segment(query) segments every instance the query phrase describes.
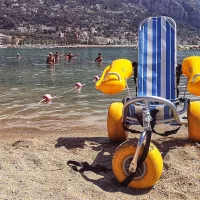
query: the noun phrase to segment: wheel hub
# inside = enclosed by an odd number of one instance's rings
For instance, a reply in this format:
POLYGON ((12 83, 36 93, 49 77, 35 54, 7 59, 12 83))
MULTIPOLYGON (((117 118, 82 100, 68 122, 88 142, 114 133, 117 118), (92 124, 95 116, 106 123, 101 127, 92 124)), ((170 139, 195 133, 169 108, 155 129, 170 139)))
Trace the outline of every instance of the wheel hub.
MULTIPOLYGON (((143 178, 146 173, 146 165, 144 162, 140 168, 139 167, 136 174, 134 178, 134 180, 137 180, 143 178)), ((128 176, 131 172, 129 171, 129 167, 131 162, 133 158, 133 156, 130 156, 126 158, 123 163, 123 169, 124 173, 128 176)))

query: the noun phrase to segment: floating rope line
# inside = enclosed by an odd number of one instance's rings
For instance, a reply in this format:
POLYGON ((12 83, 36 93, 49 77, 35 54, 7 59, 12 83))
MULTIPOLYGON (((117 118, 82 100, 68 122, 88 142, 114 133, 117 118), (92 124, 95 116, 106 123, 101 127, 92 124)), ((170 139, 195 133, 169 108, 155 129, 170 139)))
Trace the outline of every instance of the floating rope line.
POLYGON ((76 83, 74 88, 71 89, 60 94, 61 95, 54 96, 50 99, 59 98, 60 98, 65 94, 71 91, 76 90, 80 91, 82 87, 92 82, 94 82, 95 79, 92 79, 94 80, 87 82, 89 83, 83 84, 82 84, 79 82, 76 83))
POLYGON ((93 80, 88 82, 89 83, 82 84, 79 82, 76 83, 74 88, 71 88, 71 89, 60 94, 52 97, 51 96, 50 94, 45 94, 43 97, 47 103, 53 99, 56 98, 60 98, 65 94, 71 91, 76 90, 80 91, 82 87, 89 84, 90 83, 95 81, 95 82, 99 80, 99 77, 97 76, 95 76, 93 80))
POLYGON ((61 95, 53 96, 52 99, 56 98, 60 98, 61 97, 65 94, 76 89, 76 87, 75 87, 71 89, 60 94, 61 95))
POLYGON ((89 83, 82 84, 79 82, 76 83, 74 88, 68 90, 64 92, 59 95, 55 96, 52 97, 50 94, 46 94, 44 95, 42 100, 41 100, 37 103, 24 109, 18 111, 11 114, 5 115, 1 117, 0 116, 0 120, 10 117, 19 113, 23 112, 36 106, 42 103, 43 102, 47 103, 48 104, 52 102, 52 99, 56 98, 60 98, 65 94, 69 92, 74 90, 78 90, 80 92, 82 87, 90 83, 95 81, 96 83, 99 79, 98 75, 97 77, 96 75, 93 80, 88 82, 89 83))

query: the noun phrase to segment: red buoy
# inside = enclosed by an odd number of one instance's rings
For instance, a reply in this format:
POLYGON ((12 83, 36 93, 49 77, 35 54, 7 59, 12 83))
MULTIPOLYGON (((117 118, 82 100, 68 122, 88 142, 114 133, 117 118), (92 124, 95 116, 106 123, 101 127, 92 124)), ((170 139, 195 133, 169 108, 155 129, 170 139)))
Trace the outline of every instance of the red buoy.
POLYGON ((50 94, 46 94, 43 96, 43 100, 46 102, 50 102, 52 99, 51 95, 50 94))
POLYGON ((94 79, 96 82, 100 79, 99 76, 94 76, 94 79))
POLYGON ((75 85, 76 88, 79 89, 83 86, 82 85, 80 82, 77 82, 75 85))

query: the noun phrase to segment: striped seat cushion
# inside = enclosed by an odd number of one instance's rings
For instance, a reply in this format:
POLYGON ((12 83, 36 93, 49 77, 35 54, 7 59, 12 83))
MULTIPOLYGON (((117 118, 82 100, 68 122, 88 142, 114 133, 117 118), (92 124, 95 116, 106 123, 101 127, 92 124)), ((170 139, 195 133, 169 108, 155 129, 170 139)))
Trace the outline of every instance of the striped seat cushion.
POLYGON ((172 100, 176 99, 176 92, 175 69, 177 61, 176 60, 176 24, 170 17, 154 17, 146 19, 140 26, 139 31, 139 54, 138 77, 138 96, 159 96, 167 99, 172 100))

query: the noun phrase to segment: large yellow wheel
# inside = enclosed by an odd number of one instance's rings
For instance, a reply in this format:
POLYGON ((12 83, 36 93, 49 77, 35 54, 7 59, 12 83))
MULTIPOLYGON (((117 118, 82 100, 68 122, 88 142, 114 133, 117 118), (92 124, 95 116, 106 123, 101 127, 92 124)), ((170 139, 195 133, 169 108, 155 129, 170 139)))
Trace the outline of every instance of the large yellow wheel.
POLYGON ((187 114, 188 118, 188 129, 189 139, 193 141, 198 142, 200 141, 200 102, 190 102, 190 104, 188 106, 188 110, 187 114))
MULTIPOLYGON (((129 184, 128 186, 134 188, 143 189, 152 187, 159 180, 162 173, 163 166, 163 162, 162 157, 158 149, 151 142, 148 154, 145 160, 133 179, 129 184)), ((112 164, 113 171, 116 177, 119 182, 123 182, 130 173, 129 168, 131 162, 136 151, 137 141, 137 139, 131 139, 133 140, 128 140, 123 143, 117 148, 115 153, 113 157, 112 164)), ((143 149, 142 147, 140 154, 140 156, 143 149)))
POLYGON ((127 134, 122 125, 122 116, 123 104, 120 102, 115 102, 110 105, 108 112, 107 122, 107 126, 108 136, 111 141, 113 141, 124 142, 127 138, 128 135, 127 134))

